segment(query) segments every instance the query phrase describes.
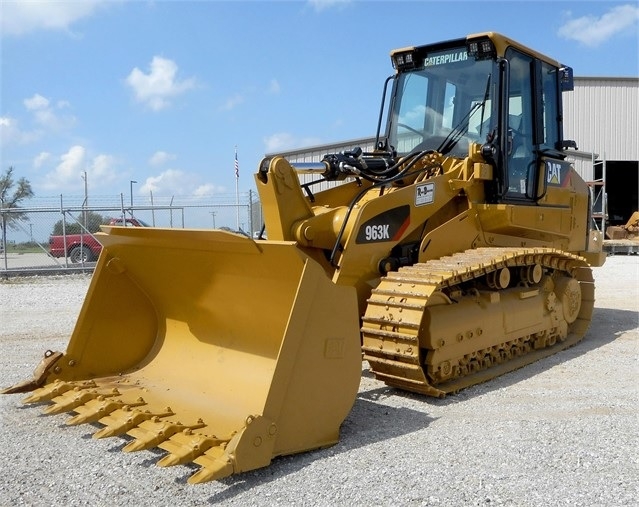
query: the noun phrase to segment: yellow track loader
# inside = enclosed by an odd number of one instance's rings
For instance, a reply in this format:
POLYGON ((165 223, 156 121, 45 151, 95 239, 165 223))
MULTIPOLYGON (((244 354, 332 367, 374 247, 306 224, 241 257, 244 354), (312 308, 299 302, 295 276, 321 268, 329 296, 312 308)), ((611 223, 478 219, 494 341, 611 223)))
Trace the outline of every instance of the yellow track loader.
POLYGON ((601 234, 591 230, 590 189, 566 159, 575 142, 562 139, 562 92, 572 90, 572 69, 496 33, 483 33, 445 42, 396 50, 390 53, 395 72, 385 83, 375 149, 328 154, 317 163, 292 164, 280 156, 262 160, 256 175, 268 240, 256 240, 226 231, 104 227, 99 239, 104 246, 66 353, 47 351, 33 378, 4 392, 31 392, 26 403, 48 402, 45 413, 72 413, 68 424, 95 423, 97 438, 128 434, 127 452, 158 447, 168 452, 157 463, 164 466, 193 462, 200 466, 188 482, 198 483, 269 465, 273 457, 333 445, 356 397, 364 359, 376 377, 390 386, 438 397, 487 380, 573 345, 585 335, 593 312, 594 286, 590 266, 604 263, 601 234), (109 309, 115 300, 120 310, 115 317, 109 309))

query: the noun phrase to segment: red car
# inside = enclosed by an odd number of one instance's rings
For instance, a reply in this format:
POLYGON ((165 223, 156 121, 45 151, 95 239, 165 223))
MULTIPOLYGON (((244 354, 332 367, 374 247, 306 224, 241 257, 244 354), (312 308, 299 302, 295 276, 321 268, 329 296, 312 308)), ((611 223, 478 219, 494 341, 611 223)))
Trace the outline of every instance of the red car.
MULTIPOLYGON (((84 263, 96 261, 101 251, 102 246, 96 239, 93 234, 87 233, 81 234, 55 235, 50 236, 49 243, 49 252, 52 257, 59 258, 68 257, 72 263, 84 263)), ((126 218, 126 226, 143 227, 149 226, 139 219, 131 218, 126 218)), ((109 225, 123 225, 122 218, 114 218, 109 221, 109 225)))

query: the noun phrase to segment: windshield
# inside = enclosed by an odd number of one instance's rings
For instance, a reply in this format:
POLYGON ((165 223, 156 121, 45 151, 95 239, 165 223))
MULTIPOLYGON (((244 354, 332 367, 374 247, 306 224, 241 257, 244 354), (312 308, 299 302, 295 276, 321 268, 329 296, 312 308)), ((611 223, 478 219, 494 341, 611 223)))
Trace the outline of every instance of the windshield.
POLYGON ((490 117, 496 117, 492 97, 496 82, 492 60, 477 60, 467 55, 465 47, 427 54, 424 67, 399 74, 395 83, 393 109, 391 113, 389 127, 389 142, 401 155, 416 150, 438 149, 444 143, 448 144, 452 155, 467 156, 469 142, 486 142, 486 137, 493 129, 490 117), (457 142, 449 143, 451 137, 456 138, 457 142))

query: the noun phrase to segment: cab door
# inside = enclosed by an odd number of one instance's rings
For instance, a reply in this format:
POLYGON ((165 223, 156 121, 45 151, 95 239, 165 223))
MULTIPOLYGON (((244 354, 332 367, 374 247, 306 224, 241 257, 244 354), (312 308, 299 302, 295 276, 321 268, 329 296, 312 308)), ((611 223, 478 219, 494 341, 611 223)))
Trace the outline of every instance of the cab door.
POLYGON ((508 201, 525 201, 536 202, 544 195, 549 181, 547 171, 548 161, 562 164, 565 157, 562 151, 561 104, 560 87, 561 69, 509 47, 506 53, 508 63, 507 96, 504 106, 507 110, 507 114, 502 116, 507 124, 504 130, 506 138, 504 159, 505 163, 502 199, 508 201))
POLYGON ((511 48, 506 53, 509 64, 508 110, 506 132, 506 169, 505 193, 504 198, 510 200, 534 200, 536 192, 536 183, 538 179, 538 159, 534 141, 534 123, 535 117, 533 77, 535 67, 533 58, 511 48))

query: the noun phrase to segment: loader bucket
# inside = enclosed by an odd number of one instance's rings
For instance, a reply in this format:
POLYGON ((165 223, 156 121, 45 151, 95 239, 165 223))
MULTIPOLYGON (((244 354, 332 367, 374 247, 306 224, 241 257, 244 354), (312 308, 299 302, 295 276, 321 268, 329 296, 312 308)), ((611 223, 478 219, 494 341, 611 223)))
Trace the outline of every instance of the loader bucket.
POLYGON ((75 412, 68 424, 99 422, 103 427, 93 436, 97 438, 127 433, 135 439, 124 447, 125 451, 162 447, 169 452, 158 462, 159 466, 194 462, 202 466, 188 481, 203 482, 268 465, 273 457, 332 445, 338 441, 339 428, 354 403, 361 373, 361 354, 355 289, 334 285, 321 267, 291 242, 260 241, 221 231, 155 229, 105 227, 100 239, 104 246, 66 353, 51 366, 43 386, 35 390, 25 402, 51 401, 46 413, 75 412))

